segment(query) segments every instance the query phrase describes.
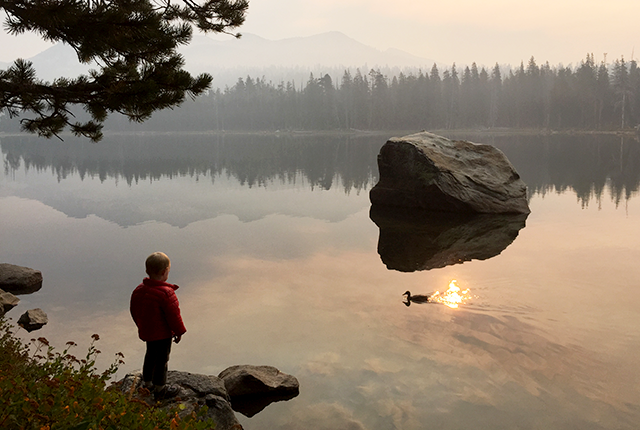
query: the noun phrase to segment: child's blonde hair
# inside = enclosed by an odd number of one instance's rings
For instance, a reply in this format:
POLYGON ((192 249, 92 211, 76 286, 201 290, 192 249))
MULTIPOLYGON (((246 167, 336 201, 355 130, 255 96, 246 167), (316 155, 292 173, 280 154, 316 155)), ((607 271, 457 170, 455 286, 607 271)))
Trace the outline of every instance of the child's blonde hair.
POLYGON ((145 263, 146 269, 146 273, 151 277, 158 277, 163 274, 166 269, 170 266, 170 260, 168 256, 162 252, 155 252, 148 256, 145 263))

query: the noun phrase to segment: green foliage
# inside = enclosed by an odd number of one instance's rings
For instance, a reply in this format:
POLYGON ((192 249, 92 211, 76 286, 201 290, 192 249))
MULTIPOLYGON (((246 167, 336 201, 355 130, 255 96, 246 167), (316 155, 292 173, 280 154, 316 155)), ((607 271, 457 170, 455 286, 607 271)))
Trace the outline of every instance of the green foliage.
POLYGON ((102 124, 109 113, 118 112, 137 122, 147 120, 154 111, 182 104, 186 94, 193 98, 209 88, 212 77, 206 73, 193 77, 183 69, 184 61, 177 51, 178 46, 188 44, 192 36, 192 24, 204 31, 223 32, 242 25, 249 0, 205 0, 200 4, 193 0, 184 0, 183 7, 168 0, 0 0, 0 8, 8 15, 5 24, 11 34, 20 34, 27 31, 38 33, 44 40, 67 43, 76 51, 79 60, 84 63, 95 62, 99 67, 88 75, 73 79, 58 79, 51 83, 38 80, 31 63, 18 59, 7 71, 0 71, 0 113, 3 109, 11 118, 30 111, 35 117, 22 120, 23 130, 47 137, 57 136, 67 126, 74 134, 88 137, 95 141, 102 139, 102 124), (81 105, 93 118, 85 123, 73 122, 72 105, 81 105))
MULTIPOLYGON (((25 345, 15 337, 10 324, 3 317, 0 321, 0 429, 24 429, 53 430, 57 429, 86 430, 137 429, 141 430, 170 429, 211 429, 215 424, 210 420, 201 420, 195 413, 182 419, 178 417, 178 410, 169 411, 149 406, 143 402, 122 393, 115 385, 107 386, 107 381, 114 375, 122 361, 123 355, 118 353, 113 364, 103 372, 98 372, 95 367, 95 360, 100 351, 94 346, 99 337, 95 333, 85 358, 78 359, 69 352, 77 344, 68 341, 65 351, 57 353, 45 338, 31 339, 31 345, 25 345)), ((207 409, 201 408, 200 415, 207 409)))

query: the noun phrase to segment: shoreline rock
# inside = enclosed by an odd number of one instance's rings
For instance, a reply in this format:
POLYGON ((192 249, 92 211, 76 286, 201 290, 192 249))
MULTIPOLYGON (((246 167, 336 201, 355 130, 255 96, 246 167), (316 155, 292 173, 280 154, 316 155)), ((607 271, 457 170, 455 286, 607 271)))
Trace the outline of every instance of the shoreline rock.
POLYGON ((290 400, 299 394, 299 382, 294 376, 281 372, 277 368, 270 366, 236 365, 226 369, 217 376, 223 381, 230 398, 233 409, 248 417, 252 417, 273 402, 290 400))
POLYGON ((218 376, 224 383, 225 387, 231 398, 248 395, 267 394, 299 394, 299 384, 296 378, 292 376, 279 371, 277 368, 270 366, 236 365, 228 368, 221 372, 218 376))
POLYGON ((167 383, 177 385, 180 390, 176 396, 168 399, 156 401, 150 391, 143 388, 143 383, 141 370, 127 374, 119 383, 122 392, 149 405, 166 409, 179 408, 179 416, 183 417, 206 405, 208 408, 205 418, 211 418, 216 424, 216 430, 242 430, 242 427, 238 421, 232 408, 222 381, 215 376, 196 374, 180 371, 169 371, 167 375, 167 383))
POLYGON ((4 315, 9 311, 15 307, 19 302, 21 300, 11 293, 5 291, 0 288, 0 318, 4 315))
POLYGON ((30 268, 6 263, 0 263, 0 289, 15 295, 30 294, 41 289, 43 278, 41 272, 30 268))
MULTIPOLYGON (((30 268, 6 263, 0 264, 0 317, 3 317, 7 312, 16 307, 20 300, 16 295, 21 294, 30 294, 37 291, 41 288, 43 279, 41 272, 30 268)), ((27 311, 21 315, 16 323, 28 332, 40 329, 49 322, 46 314, 42 309, 36 308, 27 311)))
POLYGON ((36 308, 27 311, 21 315, 17 322, 20 326, 24 328, 27 332, 31 332, 37 330, 41 328, 48 323, 48 318, 45 312, 40 308, 36 308))

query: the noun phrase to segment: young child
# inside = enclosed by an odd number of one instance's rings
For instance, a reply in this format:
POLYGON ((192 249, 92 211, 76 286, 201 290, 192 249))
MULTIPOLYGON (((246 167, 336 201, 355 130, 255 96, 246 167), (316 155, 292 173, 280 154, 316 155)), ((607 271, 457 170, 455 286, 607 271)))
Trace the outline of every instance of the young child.
POLYGON ((155 252, 146 259, 146 272, 148 276, 132 293, 130 304, 130 311, 133 319, 138 329, 139 338, 146 342, 146 351, 143 367, 143 379, 145 387, 153 390, 155 396, 163 398, 175 396, 180 389, 176 386, 166 384, 168 365, 172 339, 178 344, 186 330, 182 320, 177 297, 175 293, 179 286, 166 283, 171 266, 169 258, 163 252, 155 252))

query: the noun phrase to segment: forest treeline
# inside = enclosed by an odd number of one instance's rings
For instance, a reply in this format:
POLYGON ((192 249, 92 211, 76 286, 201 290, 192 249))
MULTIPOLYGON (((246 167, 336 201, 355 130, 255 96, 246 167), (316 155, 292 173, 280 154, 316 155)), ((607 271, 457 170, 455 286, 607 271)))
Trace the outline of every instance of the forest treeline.
MULTIPOLYGON (((316 77, 312 73, 306 83, 282 82, 275 84, 262 78, 249 76, 238 79, 233 86, 215 90, 186 102, 179 108, 157 112, 142 124, 130 123, 126 117, 114 115, 107 120, 105 129, 116 131, 205 131, 370 130, 438 130, 449 129, 508 128, 550 130, 612 130, 629 129, 640 124, 640 69, 635 60, 627 61, 622 57, 609 64, 604 60, 597 64, 592 53, 574 67, 538 65, 533 57, 515 69, 504 72, 497 64, 490 70, 475 64, 459 69, 455 64, 440 71, 435 64, 428 73, 417 71, 388 76, 374 69, 367 72, 345 70, 338 79, 325 74, 316 77)), ((20 128, 17 120, 10 121, 5 117, 0 119, 0 131, 15 132, 20 128)), ((78 119, 83 114, 76 112, 78 119)))
MULTIPOLYGON (((312 74, 304 85, 293 82, 270 83, 263 78, 242 77, 231 87, 219 89, 188 103, 178 110, 157 113, 142 129, 169 130, 332 130, 451 129, 507 127, 558 130, 574 129, 589 130, 615 130, 631 128, 640 123, 640 70, 636 62, 620 58, 609 64, 603 61, 598 64, 590 54, 575 67, 540 65, 532 58, 514 70, 503 73, 497 64, 489 70, 473 64, 460 70, 454 65, 441 71, 434 65, 428 73, 419 72, 403 73, 390 77, 372 69, 367 73, 345 71, 337 80, 326 74, 316 77, 312 74)), ((131 129, 123 119, 116 119, 107 126, 113 129, 131 129)))

